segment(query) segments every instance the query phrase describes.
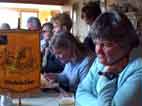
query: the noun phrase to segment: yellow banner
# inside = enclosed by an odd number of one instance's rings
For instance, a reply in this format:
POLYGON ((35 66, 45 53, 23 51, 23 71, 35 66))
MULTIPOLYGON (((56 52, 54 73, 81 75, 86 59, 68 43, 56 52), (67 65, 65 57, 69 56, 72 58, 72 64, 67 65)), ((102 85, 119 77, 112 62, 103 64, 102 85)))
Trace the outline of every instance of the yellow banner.
POLYGON ((0 32, 0 93, 5 94, 12 95, 10 96, 18 97, 23 96, 28 94, 29 95, 34 92, 38 90, 40 86, 40 43, 39 45, 40 40, 39 36, 39 32, 18 31, 10 31, 8 32, 0 32))

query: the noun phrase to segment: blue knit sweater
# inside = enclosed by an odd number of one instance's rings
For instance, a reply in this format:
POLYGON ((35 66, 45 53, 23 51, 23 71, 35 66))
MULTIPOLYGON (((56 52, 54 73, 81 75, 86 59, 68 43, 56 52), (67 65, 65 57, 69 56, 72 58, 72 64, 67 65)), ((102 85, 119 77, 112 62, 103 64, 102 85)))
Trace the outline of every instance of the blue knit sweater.
POLYGON ((113 80, 109 80, 105 77, 101 76, 98 75, 98 71, 102 71, 104 68, 104 67, 100 62, 99 64, 98 58, 96 58, 88 74, 79 86, 77 90, 76 99, 76 106, 142 106, 142 59, 140 58, 135 58, 130 60, 127 66, 123 69, 118 78, 114 78, 113 80))

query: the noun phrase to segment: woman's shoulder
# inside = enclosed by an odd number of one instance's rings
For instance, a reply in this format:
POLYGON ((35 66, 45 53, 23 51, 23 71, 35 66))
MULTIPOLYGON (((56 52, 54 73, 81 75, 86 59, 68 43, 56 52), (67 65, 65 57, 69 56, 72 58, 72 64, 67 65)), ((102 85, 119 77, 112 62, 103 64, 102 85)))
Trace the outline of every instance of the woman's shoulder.
POLYGON ((134 58, 131 58, 128 64, 129 69, 130 68, 135 68, 133 69, 138 68, 142 68, 142 57, 138 57, 134 58))
POLYGON ((121 76, 126 77, 126 78, 131 76, 135 76, 133 75, 140 74, 138 75, 142 76, 142 58, 133 58, 135 59, 131 59, 128 64, 120 75, 121 76))
POLYGON ((95 56, 89 57, 91 56, 87 56, 85 57, 84 57, 80 63, 80 65, 90 65, 91 66, 94 61, 96 57, 95 56))
POLYGON ((130 72, 132 71, 133 73, 133 70, 138 71, 136 72, 141 71, 142 73, 142 47, 140 46, 138 47, 133 49, 130 55, 130 57, 128 65, 126 67, 127 70, 131 70, 127 72, 130 72))

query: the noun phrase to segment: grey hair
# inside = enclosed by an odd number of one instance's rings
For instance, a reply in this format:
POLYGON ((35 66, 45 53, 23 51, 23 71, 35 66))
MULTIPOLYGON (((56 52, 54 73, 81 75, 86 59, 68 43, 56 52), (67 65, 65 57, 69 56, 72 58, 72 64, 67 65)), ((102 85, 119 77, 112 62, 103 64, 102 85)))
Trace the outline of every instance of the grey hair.
POLYGON ((114 11, 107 11, 109 12, 105 12, 100 15, 92 25, 90 30, 90 34, 91 34, 93 40, 97 39, 101 39, 105 40, 114 41, 120 45, 122 47, 126 49, 130 49, 138 46, 139 44, 139 39, 133 26, 129 19, 125 15, 120 12, 114 11))
POLYGON ((41 28, 41 23, 39 19, 39 18, 31 16, 31 17, 28 18, 27 23, 28 25, 28 23, 32 23, 32 26, 36 28, 38 30, 42 29, 41 28))

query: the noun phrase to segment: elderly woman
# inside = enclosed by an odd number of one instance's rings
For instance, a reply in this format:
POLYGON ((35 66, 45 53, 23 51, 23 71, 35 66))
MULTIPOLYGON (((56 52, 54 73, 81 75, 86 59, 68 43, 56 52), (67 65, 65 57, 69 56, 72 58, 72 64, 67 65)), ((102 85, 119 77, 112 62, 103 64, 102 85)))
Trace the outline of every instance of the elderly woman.
POLYGON ((114 11, 109 11, 111 12, 106 12, 101 15, 97 18, 95 23, 92 26, 92 36, 93 40, 96 45, 95 49, 96 51, 97 57, 92 66, 89 72, 78 88, 76 96, 76 106, 142 106, 142 99, 141 101, 142 95, 142 60, 139 56, 135 57, 131 56, 131 53, 132 55, 134 49, 138 46, 139 42, 138 38, 134 29, 131 23, 126 16, 121 13, 114 11))
POLYGON ((0 26, 0 30, 10 30, 11 29, 9 24, 7 23, 2 23, 0 26))
POLYGON ((70 18, 69 14, 65 13, 60 13, 62 14, 59 14, 56 16, 52 18, 52 22, 54 27, 53 31, 55 32, 53 33, 57 33, 61 31, 65 31, 70 32, 71 29, 73 24, 71 17, 70 18))
POLYGON ((78 86, 78 85, 84 78, 88 72, 89 69, 93 61, 94 57, 93 53, 85 48, 82 43, 79 42, 71 33, 67 32, 59 32, 61 33, 56 33, 56 34, 51 40, 50 46, 53 52, 60 61, 65 64, 65 68, 64 68, 63 72, 58 75, 57 80, 62 88, 67 91, 75 92, 78 86))
POLYGON ((52 23, 48 22, 48 23, 43 24, 42 29, 42 33, 41 31, 43 38, 43 40, 41 40, 41 45, 42 61, 42 73, 45 74, 50 72, 54 73, 58 73, 63 71, 64 67, 63 63, 62 65, 61 62, 57 59, 56 59, 55 55, 50 51, 48 46, 51 38, 52 38, 53 34, 53 27, 52 23))
POLYGON ((49 42, 49 41, 53 35, 53 24, 49 22, 45 23, 42 25, 41 31, 41 35, 43 38, 40 42, 40 46, 41 52, 46 52, 44 50, 47 46, 48 48, 49 42))
POLYGON ((27 22, 27 26, 28 30, 35 31, 35 30, 40 31, 41 29, 41 23, 39 19, 39 18, 31 16, 31 17, 28 18, 27 22))

